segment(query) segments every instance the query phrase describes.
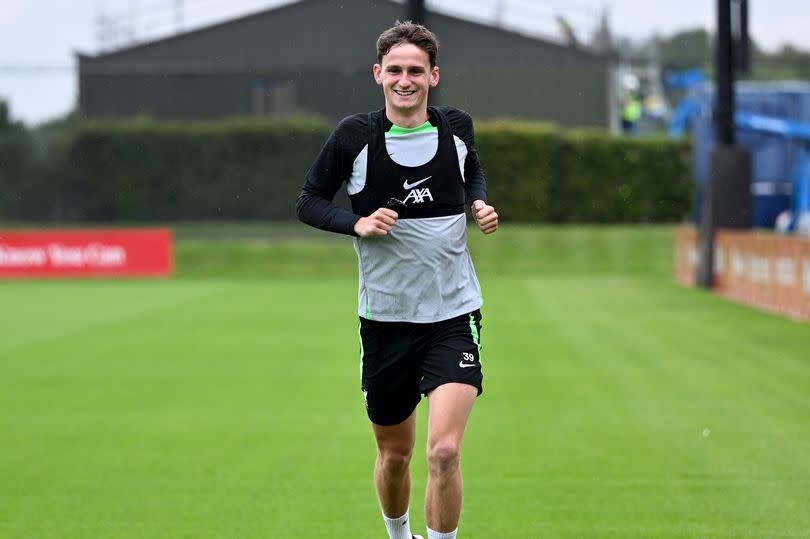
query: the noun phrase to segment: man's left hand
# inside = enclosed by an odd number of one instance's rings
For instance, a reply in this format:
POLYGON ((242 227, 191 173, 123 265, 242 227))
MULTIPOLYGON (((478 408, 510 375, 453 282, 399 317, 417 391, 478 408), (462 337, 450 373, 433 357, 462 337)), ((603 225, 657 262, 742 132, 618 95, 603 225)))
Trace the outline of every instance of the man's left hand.
POLYGON ((498 227, 498 216, 493 206, 488 205, 482 200, 475 200, 472 205, 472 213, 481 231, 485 234, 490 234, 496 231, 498 227))

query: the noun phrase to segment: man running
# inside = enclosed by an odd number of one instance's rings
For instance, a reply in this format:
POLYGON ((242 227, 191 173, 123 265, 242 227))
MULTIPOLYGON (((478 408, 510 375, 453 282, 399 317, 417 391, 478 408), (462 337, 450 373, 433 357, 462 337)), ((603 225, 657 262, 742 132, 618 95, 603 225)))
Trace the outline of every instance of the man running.
POLYGON ((482 393, 480 343, 482 295, 466 244, 467 233, 465 209, 468 205, 482 233, 490 234, 498 228, 498 215, 486 199, 486 180, 475 149, 470 115, 453 107, 427 107, 428 90, 439 83, 438 40, 426 27, 409 22, 398 22, 378 37, 374 79, 383 89, 385 109, 347 117, 338 124, 308 172, 296 206, 299 219, 319 229, 355 236, 354 243, 359 262, 359 307, 363 394, 378 450, 374 472, 375 486, 390 539, 412 539, 409 518, 410 479, 409 466, 415 441, 415 409, 424 394, 428 400, 428 478, 424 504, 429 539, 455 539, 462 505, 462 481, 459 462, 463 435, 476 396, 482 393), (338 208, 331 200, 345 182, 353 211, 338 208))

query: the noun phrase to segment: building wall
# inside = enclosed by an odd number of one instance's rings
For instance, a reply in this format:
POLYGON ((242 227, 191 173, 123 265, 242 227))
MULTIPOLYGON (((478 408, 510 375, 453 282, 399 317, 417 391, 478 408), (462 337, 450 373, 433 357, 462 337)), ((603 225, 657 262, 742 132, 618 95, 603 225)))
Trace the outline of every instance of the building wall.
POLYGON ((173 120, 207 120, 235 116, 267 117, 282 116, 293 113, 316 114, 335 120, 352 113, 383 107, 382 94, 370 75, 362 76, 314 70, 306 73, 275 72, 269 73, 183 74, 163 75, 147 74, 83 75, 81 81, 80 107, 85 116, 95 118, 148 117, 173 120))
MULTIPOLYGON (((80 57, 80 112, 86 117, 126 117, 142 115, 170 119, 210 119, 230 116, 277 115, 295 112, 317 113, 333 120, 351 113, 383 107, 382 93, 372 79, 371 68, 375 60, 374 44, 379 33, 403 15, 404 6, 386 1, 362 0, 312 0, 99 57, 80 57)), ((508 117, 554 121, 567 126, 608 126, 607 62, 599 57, 493 28, 431 13, 428 25, 439 35, 441 82, 432 104, 452 104, 471 112, 477 119, 508 117)))
POLYGON ((567 65, 531 70, 514 69, 508 66, 494 67, 472 67, 455 71, 444 76, 440 101, 459 104, 476 118, 508 118, 555 122, 561 126, 572 127, 596 126, 607 127, 607 104, 605 74, 603 70, 572 65, 567 65))

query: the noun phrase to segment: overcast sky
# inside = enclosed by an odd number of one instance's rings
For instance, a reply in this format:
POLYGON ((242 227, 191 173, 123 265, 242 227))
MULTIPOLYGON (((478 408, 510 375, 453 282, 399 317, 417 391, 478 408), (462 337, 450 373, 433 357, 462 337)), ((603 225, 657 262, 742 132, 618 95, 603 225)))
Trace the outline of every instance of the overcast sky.
MULTIPOLYGON (((100 38, 98 19, 104 14, 128 27, 137 39, 162 36, 172 32, 181 24, 185 28, 194 28, 290 2, 283 0, 0 0, 0 97, 10 102, 12 117, 33 124, 62 115, 72 109, 77 97, 74 52, 96 53, 104 42, 110 44, 126 38, 122 35, 100 38), (183 5, 181 20, 176 19, 176 5, 183 5)), ((638 38, 648 37, 655 32, 668 35, 685 28, 704 27, 713 31, 715 0, 434 0, 427 0, 428 6, 452 14, 463 14, 480 21, 492 21, 499 14, 503 25, 544 33, 555 32, 554 14, 564 14, 582 34, 588 35, 605 10, 614 34, 638 38)), ((773 50, 788 42, 810 51, 810 0, 749 0, 751 36, 767 50, 773 50)))

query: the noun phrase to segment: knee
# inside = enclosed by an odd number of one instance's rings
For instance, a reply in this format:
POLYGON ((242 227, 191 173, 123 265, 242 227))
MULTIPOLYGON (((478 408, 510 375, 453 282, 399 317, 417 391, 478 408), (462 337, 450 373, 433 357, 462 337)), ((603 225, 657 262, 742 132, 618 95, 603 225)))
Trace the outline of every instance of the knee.
POLYGON ((439 442, 429 447, 427 457, 429 469, 432 474, 443 474, 454 471, 459 467, 460 455, 460 446, 451 442, 439 442))
POLYGON ((400 447, 389 447, 387 448, 380 448, 378 455, 378 461, 380 466, 385 472, 394 474, 401 473, 407 470, 411 459, 412 451, 410 448, 400 447))

